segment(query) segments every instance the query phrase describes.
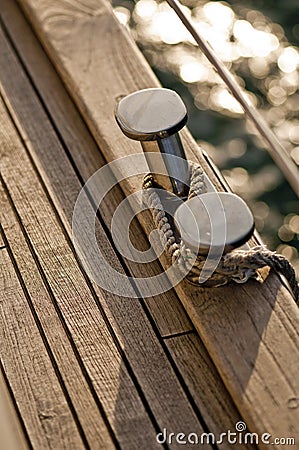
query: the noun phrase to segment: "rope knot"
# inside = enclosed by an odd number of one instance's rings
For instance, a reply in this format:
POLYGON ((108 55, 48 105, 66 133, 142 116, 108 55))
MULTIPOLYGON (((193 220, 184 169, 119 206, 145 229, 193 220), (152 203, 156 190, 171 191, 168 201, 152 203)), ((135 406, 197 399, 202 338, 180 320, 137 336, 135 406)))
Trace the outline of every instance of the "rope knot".
MULTIPOLYGON (((293 292, 296 303, 298 303, 299 297, 299 289, 294 270, 291 264, 285 257, 267 249, 263 244, 246 250, 236 249, 222 256, 217 267, 208 279, 201 283, 202 272, 205 266, 206 260, 203 256, 194 254, 174 232, 166 214, 159 196, 156 190, 151 188, 157 187, 153 174, 147 174, 144 178, 143 185, 145 205, 151 210, 154 223, 159 232, 162 245, 172 263, 176 265, 182 271, 187 272, 186 279, 197 286, 215 287, 224 285, 230 282, 243 283, 247 282, 251 278, 257 278, 257 270, 263 267, 268 266, 280 273, 286 278, 293 292)), ((188 197, 190 199, 207 191, 204 172, 200 165, 193 163, 189 163, 189 171, 190 183, 188 197)))

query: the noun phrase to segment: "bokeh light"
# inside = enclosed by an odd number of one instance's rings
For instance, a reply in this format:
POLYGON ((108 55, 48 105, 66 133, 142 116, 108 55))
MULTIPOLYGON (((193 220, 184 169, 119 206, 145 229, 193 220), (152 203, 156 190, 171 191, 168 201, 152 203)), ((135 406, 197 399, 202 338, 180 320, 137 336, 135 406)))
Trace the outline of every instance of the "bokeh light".
MULTIPOLYGON (((265 150, 266 145, 253 125, 247 118, 242 109, 208 61, 198 48, 190 35, 166 1, 144 0, 112 0, 115 13, 122 24, 129 27, 134 38, 164 86, 176 90, 183 98, 188 107, 190 119, 188 125, 193 135, 209 154, 221 170, 232 189, 246 200, 254 213, 257 228, 266 244, 272 249, 276 249, 291 260, 299 271, 298 249, 299 221, 299 204, 298 200, 265 150)), ((299 26, 293 20, 287 28, 283 22, 277 23, 269 18, 273 2, 239 1, 227 1, 183 0, 184 10, 199 32, 209 43, 243 88, 250 100, 260 111, 294 161, 299 166, 299 117, 298 113, 299 95, 299 52, 297 47, 299 40, 299 26)), ((275 16, 279 18, 278 8, 284 9, 283 19, 292 17, 292 11, 286 11, 287 5, 276 5, 275 16)))

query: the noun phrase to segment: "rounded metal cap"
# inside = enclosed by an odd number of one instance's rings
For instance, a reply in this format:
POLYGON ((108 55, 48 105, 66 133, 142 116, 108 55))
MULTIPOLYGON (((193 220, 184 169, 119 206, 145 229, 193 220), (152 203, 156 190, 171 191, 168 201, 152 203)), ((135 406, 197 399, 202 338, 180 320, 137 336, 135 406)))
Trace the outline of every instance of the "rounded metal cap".
POLYGON ((244 244, 252 236, 254 229, 254 221, 252 213, 244 201, 236 195, 231 193, 217 192, 209 192, 192 198, 183 203, 175 212, 174 217, 176 226, 186 246, 202 255, 208 255, 210 248, 220 249, 225 253, 244 244))
POLYGON ((163 139, 172 135, 179 131, 187 123, 187 111, 185 106, 179 95, 175 92, 171 90, 162 88, 152 88, 138 91, 131 94, 120 100, 116 108, 115 115, 117 121, 121 129, 126 136, 132 139, 142 141, 157 140, 157 138, 163 139))

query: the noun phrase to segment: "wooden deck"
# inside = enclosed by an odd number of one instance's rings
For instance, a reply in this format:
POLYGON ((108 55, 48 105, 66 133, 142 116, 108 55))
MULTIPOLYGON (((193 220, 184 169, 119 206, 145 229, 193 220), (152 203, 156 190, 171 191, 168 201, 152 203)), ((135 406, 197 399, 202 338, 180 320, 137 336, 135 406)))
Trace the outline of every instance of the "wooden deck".
MULTIPOLYGON (((223 444, 182 445, 173 438, 171 443, 158 444, 155 435, 165 428, 168 433, 214 433, 217 438, 228 430, 234 431, 237 421, 244 421, 251 432, 272 434, 270 439, 294 437, 299 446, 299 359, 298 310, 288 290, 275 273, 264 273, 264 281, 213 289, 199 289, 183 281, 174 289, 153 298, 125 298, 106 292, 89 279, 79 263, 72 242, 71 226, 73 209, 82 184, 100 167, 116 158, 141 151, 139 144, 125 138, 115 123, 113 111, 118 97, 142 88, 158 86, 158 82, 125 30, 115 19, 106 0, 68 1, 64 0, 0 0, 1 21, 0 34, 0 153, 0 217, 1 221, 0 250, 0 419, 1 450, 119 449, 198 448, 208 449, 257 448, 256 444, 233 444, 224 439, 223 444)), ((160 261, 144 265, 125 260, 116 250, 108 232, 113 213, 123 198, 140 188, 140 179, 129 178, 104 200, 96 224, 99 246, 113 267, 120 272, 137 277, 149 277, 161 270, 160 261)), ((217 188, 222 190, 226 187, 185 130, 183 138, 189 159, 200 162, 217 188)), ((141 216, 140 222, 134 221, 132 233, 141 249, 147 248, 148 217, 141 216)), ((270 448, 290 448, 275 442, 270 448)), ((270 446, 260 441, 258 447, 264 450, 270 446)))

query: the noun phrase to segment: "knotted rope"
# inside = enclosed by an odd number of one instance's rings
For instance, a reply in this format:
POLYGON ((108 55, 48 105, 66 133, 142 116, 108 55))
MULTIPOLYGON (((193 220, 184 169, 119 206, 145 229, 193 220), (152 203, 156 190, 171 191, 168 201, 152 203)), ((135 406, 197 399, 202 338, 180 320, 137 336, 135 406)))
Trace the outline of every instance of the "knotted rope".
MULTIPOLYGON (((144 201, 148 209, 150 209, 154 223, 159 232, 161 243, 166 253, 171 260, 172 264, 174 264, 187 274, 186 278, 193 284, 209 287, 221 286, 233 281, 237 283, 246 283, 250 277, 258 278, 257 269, 267 266, 282 274, 287 280, 293 292, 296 303, 298 303, 299 297, 299 289, 294 270, 291 264, 285 257, 267 249, 264 245, 254 247, 248 250, 234 250, 222 256, 216 269, 206 281, 202 283, 199 279, 206 260, 204 256, 194 254, 190 249, 186 247, 183 241, 175 235, 156 189, 153 188, 161 187, 156 184, 152 174, 149 174, 144 177, 143 185, 144 193, 144 201)), ((189 175, 190 183, 188 199, 206 192, 207 188, 205 182, 204 172, 200 166, 193 163, 189 163, 189 175)))

